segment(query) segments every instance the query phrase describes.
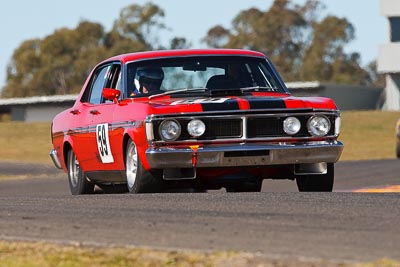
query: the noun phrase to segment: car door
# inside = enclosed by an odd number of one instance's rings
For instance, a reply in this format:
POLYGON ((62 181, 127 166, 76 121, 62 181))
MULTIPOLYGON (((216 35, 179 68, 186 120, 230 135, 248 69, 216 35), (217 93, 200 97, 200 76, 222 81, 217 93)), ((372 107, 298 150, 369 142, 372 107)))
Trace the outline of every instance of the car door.
POLYGON ((83 149, 76 152, 82 167, 86 172, 99 171, 106 169, 112 169, 112 164, 114 163, 114 159, 110 145, 110 135, 109 133, 112 129, 112 122, 113 114, 116 104, 112 101, 108 101, 103 98, 102 93, 103 89, 108 87, 111 88, 116 85, 116 76, 119 77, 120 68, 120 64, 109 63, 100 66, 95 70, 92 78, 82 100, 85 107, 83 116, 88 123, 88 133, 85 141, 82 145, 83 149))
MULTIPOLYGON (((116 160, 117 155, 115 155, 116 147, 112 144, 116 144, 114 139, 119 135, 115 133, 118 129, 115 124, 114 117, 114 110, 118 105, 112 101, 105 99, 101 96, 100 103, 95 105, 91 111, 92 117, 92 126, 95 130, 95 134, 92 134, 96 141, 91 143, 96 143, 96 156, 93 160, 92 165, 95 170, 115 170, 116 160)), ((117 89, 119 77, 120 79, 121 68, 120 64, 115 63, 108 66, 105 75, 105 82, 103 88, 108 88, 117 89)))

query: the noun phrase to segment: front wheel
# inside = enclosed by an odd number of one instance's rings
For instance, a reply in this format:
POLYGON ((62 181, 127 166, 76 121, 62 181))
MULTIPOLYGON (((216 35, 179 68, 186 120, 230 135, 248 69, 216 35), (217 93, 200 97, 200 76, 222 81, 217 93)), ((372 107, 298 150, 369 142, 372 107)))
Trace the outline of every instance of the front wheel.
POLYGON ((86 194, 90 194, 94 193, 94 184, 88 180, 84 172, 81 168, 78 159, 77 159, 75 154, 71 148, 68 152, 67 159, 68 174, 70 190, 73 196, 74 195, 86 194))
POLYGON ((128 189, 130 193, 151 193, 160 192, 162 189, 162 180, 160 176, 155 173, 150 172, 144 169, 138 155, 136 146, 132 140, 129 140, 126 147, 125 160, 125 175, 128 189))
POLYGON ((333 188, 334 180, 334 164, 332 163, 328 163, 327 166, 327 173, 325 174, 311 175, 300 175, 296 177, 296 180, 299 192, 332 192, 333 188))
POLYGON ((397 141, 396 148, 396 156, 399 160, 400 158, 400 141, 397 141))

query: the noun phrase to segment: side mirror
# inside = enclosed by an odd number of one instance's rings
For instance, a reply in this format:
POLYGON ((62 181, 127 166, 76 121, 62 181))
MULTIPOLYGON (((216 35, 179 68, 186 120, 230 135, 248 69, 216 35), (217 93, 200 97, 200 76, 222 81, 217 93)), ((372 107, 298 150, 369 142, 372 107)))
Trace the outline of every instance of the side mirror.
POLYGON ((112 101, 115 103, 117 103, 120 95, 120 91, 116 89, 106 88, 104 88, 102 92, 102 95, 104 99, 112 101))

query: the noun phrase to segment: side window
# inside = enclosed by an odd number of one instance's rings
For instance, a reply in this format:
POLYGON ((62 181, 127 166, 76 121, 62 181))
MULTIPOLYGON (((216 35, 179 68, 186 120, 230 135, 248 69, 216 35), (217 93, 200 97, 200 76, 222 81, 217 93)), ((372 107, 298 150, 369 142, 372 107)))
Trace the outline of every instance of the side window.
POLYGON ((126 84, 125 89, 126 87, 125 97, 127 98, 131 97, 132 93, 135 89, 134 79, 136 74, 136 67, 134 64, 130 64, 129 66, 128 64, 127 74, 125 78, 126 84))
POLYGON ((115 90, 116 89, 122 92, 122 85, 121 72, 119 72, 117 81, 115 86, 115 90))
MULTIPOLYGON (((110 71, 108 76, 107 81, 104 87, 115 89, 119 90, 121 92, 120 97, 121 100, 123 91, 122 90, 121 71, 121 65, 117 64, 113 64, 110 71)), ((114 101, 103 100, 105 102, 112 102, 114 101)))
POLYGON ((119 90, 121 85, 120 82, 121 84, 121 66, 117 64, 114 64, 112 68, 111 74, 109 78, 109 84, 107 84, 107 87, 119 90))
POLYGON ((102 95, 102 91, 104 87, 109 75, 111 66, 105 66, 97 71, 93 80, 90 92, 89 102, 93 104, 99 104, 101 103, 102 95))

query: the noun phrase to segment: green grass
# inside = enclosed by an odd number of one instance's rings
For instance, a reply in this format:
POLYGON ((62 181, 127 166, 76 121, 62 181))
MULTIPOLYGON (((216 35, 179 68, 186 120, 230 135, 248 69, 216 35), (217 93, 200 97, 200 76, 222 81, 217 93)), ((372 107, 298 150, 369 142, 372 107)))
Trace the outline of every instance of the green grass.
MULTIPOLYGON (((341 160, 390 159, 395 157, 396 138, 395 133, 395 125, 398 118, 400 118, 400 112, 362 111, 348 111, 342 113, 342 130, 339 138, 345 145, 341 160)), ((1 146, 0 160, 5 161, 52 164, 48 154, 52 146, 50 136, 50 123, 34 123, 12 122, 0 122, 0 148, 1 146)))
POLYGON ((163 251, 140 248, 114 248, 91 247, 76 245, 64 245, 36 242, 31 243, 25 242, 8 242, 0 241, 0 267, 45 267, 49 266, 70 267, 116 267, 120 266, 153 267, 169 266, 178 267, 202 267, 221 266, 238 267, 252 266, 299 267, 319 266, 334 267, 398 267, 400 263, 389 259, 383 259, 375 262, 367 263, 350 264, 342 263, 335 263, 323 260, 291 260, 285 259, 279 260, 266 258, 259 255, 243 252, 222 251, 218 252, 163 251))
POLYGON ((342 128, 339 140, 343 142, 345 145, 341 160, 357 160, 380 159, 390 159, 396 157, 395 149, 396 147, 396 141, 395 126, 397 121, 400 117, 400 112, 363 111, 342 112, 342 128))
POLYGON ((0 122, 0 149, 1 147, 0 160, 3 161, 23 162, 32 163, 46 163, 51 164, 51 160, 49 156, 49 153, 52 146, 50 134, 50 123, 35 123, 13 122, 0 122))

